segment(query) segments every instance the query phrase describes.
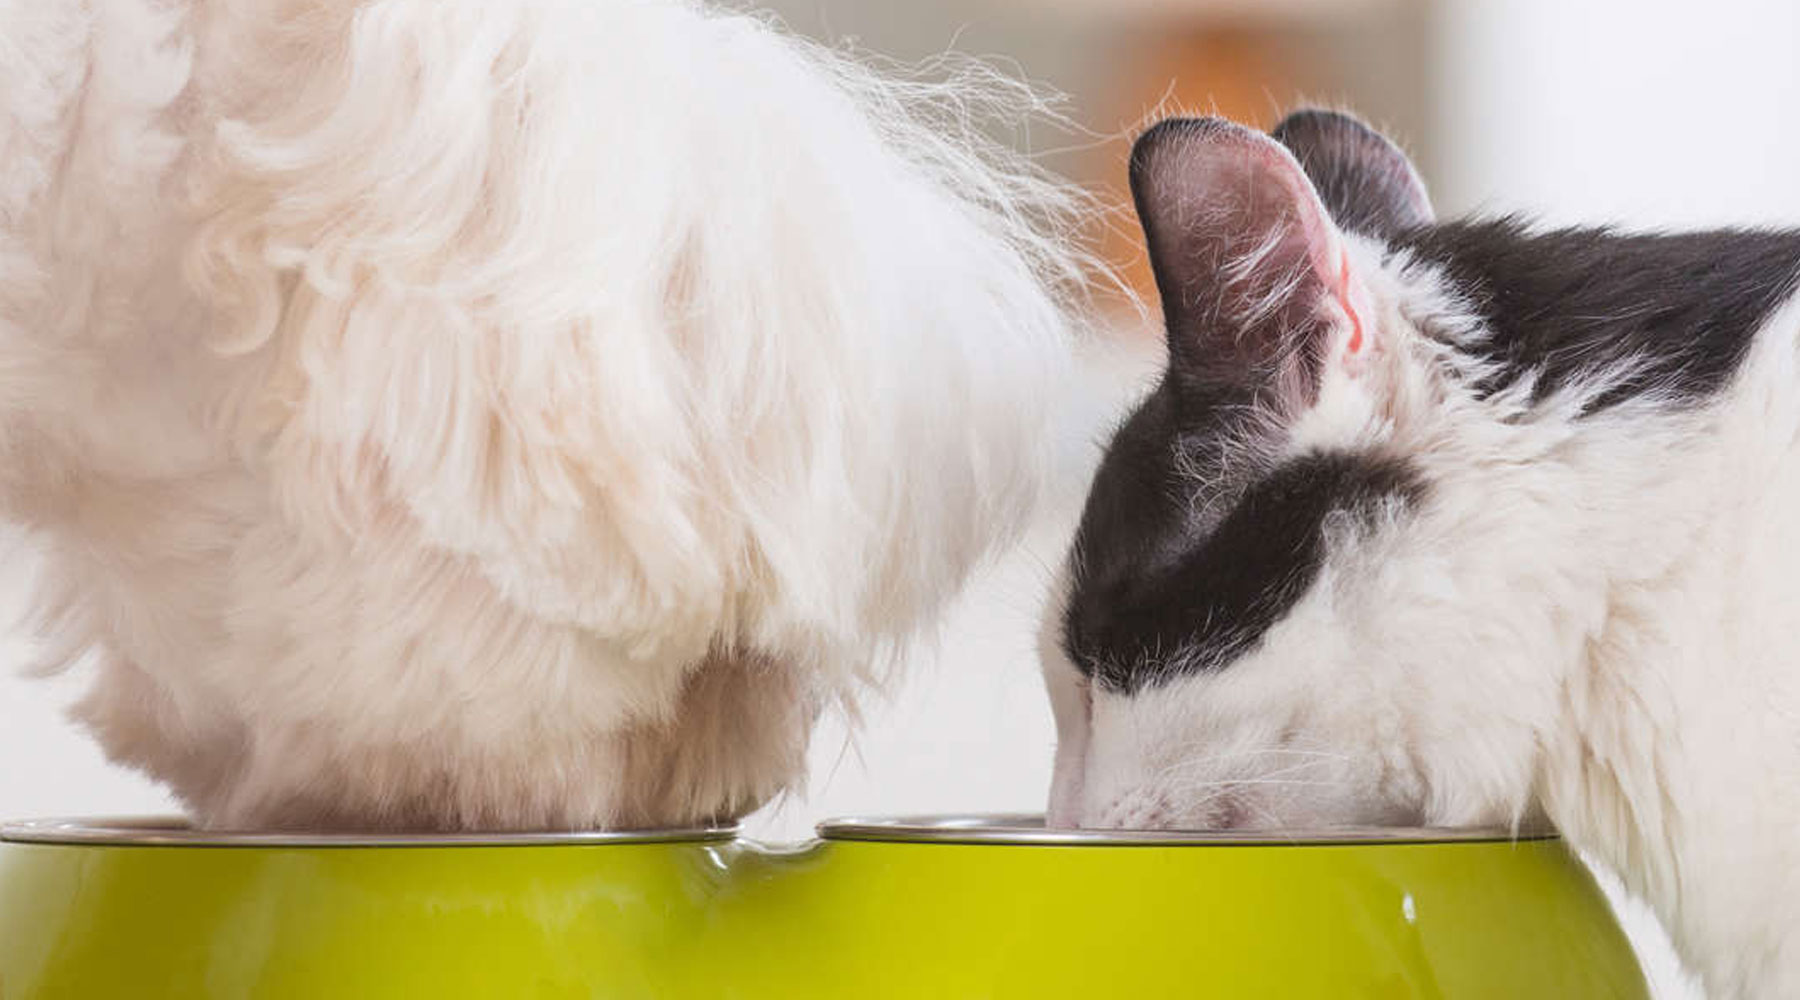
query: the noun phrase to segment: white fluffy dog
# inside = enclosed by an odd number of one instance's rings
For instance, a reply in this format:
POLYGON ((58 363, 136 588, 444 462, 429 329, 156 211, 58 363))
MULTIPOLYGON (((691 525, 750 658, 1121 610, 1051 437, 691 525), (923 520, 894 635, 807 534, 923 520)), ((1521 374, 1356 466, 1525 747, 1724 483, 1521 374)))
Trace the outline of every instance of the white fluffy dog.
POLYGON ((668 0, 0 0, 0 513, 41 540, 51 667, 91 658, 99 674, 77 712, 113 756, 164 780, 208 827, 490 829, 680 824, 745 813, 798 778, 813 716, 876 675, 1022 520, 1043 479, 1046 421, 1069 341, 1068 299, 1083 263, 1062 238, 1080 212, 1065 190, 974 136, 970 111, 1030 107, 1028 92, 978 74, 931 87, 882 75, 744 17, 668 0))

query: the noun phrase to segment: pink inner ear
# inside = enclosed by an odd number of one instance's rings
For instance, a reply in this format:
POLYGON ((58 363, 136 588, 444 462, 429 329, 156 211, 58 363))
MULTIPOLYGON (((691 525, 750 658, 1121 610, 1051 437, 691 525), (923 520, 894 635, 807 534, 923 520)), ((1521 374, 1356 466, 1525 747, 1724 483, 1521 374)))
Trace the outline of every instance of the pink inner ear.
POLYGON ((1366 343, 1364 320, 1366 301, 1352 267, 1349 256, 1337 229, 1328 216, 1300 165, 1284 149, 1272 142, 1261 142, 1258 136, 1257 152, 1266 159, 1268 173, 1278 178, 1291 194, 1295 221, 1305 242, 1313 268, 1351 324, 1351 333, 1345 348, 1345 357, 1355 357, 1363 353, 1366 343))
POLYGON ((1368 356, 1379 346, 1367 289, 1349 257, 1345 242, 1302 168, 1287 149, 1266 135, 1215 118, 1163 122, 1142 137, 1133 152, 1132 183, 1168 325, 1171 369, 1198 381, 1253 383, 1285 412, 1297 412, 1314 403, 1323 372, 1315 367, 1339 365, 1368 356), (1348 331, 1330 311, 1336 306, 1350 325, 1348 331))
POLYGON ((1347 251, 1340 249, 1339 279, 1336 288, 1336 296, 1340 305, 1348 316, 1352 325, 1352 332, 1347 347, 1348 354, 1354 355, 1361 352, 1363 344, 1363 322, 1359 309, 1352 303, 1351 286, 1351 269, 1347 251))

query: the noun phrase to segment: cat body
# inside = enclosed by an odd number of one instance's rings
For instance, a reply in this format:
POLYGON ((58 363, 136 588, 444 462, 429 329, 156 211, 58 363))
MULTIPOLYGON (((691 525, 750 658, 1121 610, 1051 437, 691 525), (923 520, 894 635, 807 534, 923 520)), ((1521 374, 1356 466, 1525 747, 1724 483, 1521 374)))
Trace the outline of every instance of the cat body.
POLYGON ((41 552, 45 669, 80 663, 97 674, 77 713, 113 758, 165 781, 203 826, 240 828, 534 829, 687 824, 739 816, 798 780, 812 718, 880 677, 985 555, 1017 529, 1037 494, 1082 258, 1060 237, 1081 211, 1066 189, 974 137, 970 111, 1033 112, 1034 95, 974 70, 940 85, 881 74, 745 16, 669 0, 0 0, 0 517, 28 528, 41 552))
POLYGON ((1721 998, 1800 995, 1800 730, 1800 423, 1800 233, 1735 231, 1672 235, 1536 229, 1511 219, 1440 223, 1400 151, 1347 116, 1302 111, 1267 137, 1217 120, 1167 122, 1144 136, 1133 155, 1133 180, 1170 329, 1169 370, 1116 436, 1098 475, 1042 645, 1061 738, 1051 813, 1056 823, 1104 827, 1300 828, 1345 824, 1521 827, 1547 819, 1651 902, 1687 959, 1721 998))

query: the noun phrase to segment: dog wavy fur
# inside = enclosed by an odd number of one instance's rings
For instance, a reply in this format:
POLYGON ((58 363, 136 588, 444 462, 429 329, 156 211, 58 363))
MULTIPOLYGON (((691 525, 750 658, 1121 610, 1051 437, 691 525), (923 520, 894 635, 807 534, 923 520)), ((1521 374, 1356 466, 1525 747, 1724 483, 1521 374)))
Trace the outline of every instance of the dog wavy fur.
POLYGON ((79 663, 97 673, 77 713, 113 757, 165 781, 205 826, 231 828, 510 829, 692 823, 742 814, 796 782, 815 715, 881 678, 982 559, 1012 536, 1043 485, 1051 404, 1062 380, 1087 262, 1069 237, 1086 213, 1077 195, 979 135, 981 120, 1043 111, 1031 89, 975 66, 929 83, 796 39, 754 16, 659 0, 0 0, 0 515, 29 528, 41 552, 46 670, 79 663))

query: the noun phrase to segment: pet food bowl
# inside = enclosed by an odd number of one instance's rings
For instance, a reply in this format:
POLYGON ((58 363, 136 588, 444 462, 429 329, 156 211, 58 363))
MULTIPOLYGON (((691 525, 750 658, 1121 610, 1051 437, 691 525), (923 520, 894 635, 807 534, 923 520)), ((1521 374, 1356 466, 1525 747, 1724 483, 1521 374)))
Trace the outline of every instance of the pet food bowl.
POLYGON ((1649 996, 1632 951, 1591 877, 1559 839, 1464 831, 1372 831, 1280 836, 1052 832, 1027 816, 828 822, 809 844, 774 849, 735 838, 731 830, 476 837, 305 837, 205 834, 151 821, 47 821, 5 827, 0 852, 0 999, 213 998, 735 998, 739 1000, 1186 997, 1644 998, 1649 996))

